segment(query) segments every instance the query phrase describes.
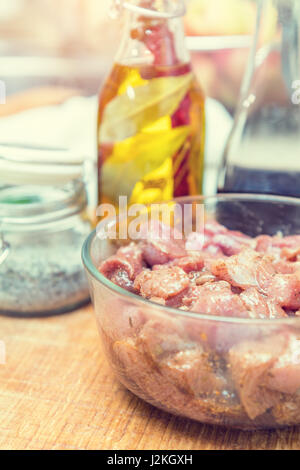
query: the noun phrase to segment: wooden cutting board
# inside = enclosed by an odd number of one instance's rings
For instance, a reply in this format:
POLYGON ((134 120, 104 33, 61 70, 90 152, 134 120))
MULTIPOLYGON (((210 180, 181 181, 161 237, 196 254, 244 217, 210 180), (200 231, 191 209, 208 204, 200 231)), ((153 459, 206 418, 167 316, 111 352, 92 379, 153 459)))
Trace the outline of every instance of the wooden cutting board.
MULTIPOLYGON (((209 450, 300 449, 300 427, 274 431, 247 432, 237 431, 202 424, 170 415, 147 404, 129 392, 117 381, 102 352, 92 308, 88 307, 71 314, 44 319, 16 319, 0 317, 0 341, 4 341, 6 348, 6 364, 0 366, 0 449, 47 449, 154 450, 175 450, 190 449, 209 450)), ((18 98, 18 109, 14 108, 16 100, 9 103, 12 108, 2 107, 2 116, 39 105, 60 103, 57 92, 51 94, 37 91, 37 100, 32 100, 32 95, 25 94, 24 102, 18 98)), ((67 97, 62 93, 61 101, 67 97)))
POLYGON ((235 431, 202 424, 170 415, 154 408, 136 397, 119 384, 109 367, 102 352, 92 308, 88 307, 72 314, 44 319, 23 320, 0 317, 0 339, 6 343, 6 364, 0 366, 0 449, 75 449, 140 450, 144 449, 161 450, 203 449, 209 450, 240 449, 300 449, 300 427, 274 431, 249 432, 235 431))

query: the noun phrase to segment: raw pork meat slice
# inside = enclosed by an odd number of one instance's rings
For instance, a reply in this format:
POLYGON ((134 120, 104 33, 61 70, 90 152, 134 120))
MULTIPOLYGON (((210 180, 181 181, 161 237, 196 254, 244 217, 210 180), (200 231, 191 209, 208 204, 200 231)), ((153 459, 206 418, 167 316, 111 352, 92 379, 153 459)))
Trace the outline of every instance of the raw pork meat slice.
POLYGON ((185 242, 182 238, 181 233, 175 229, 164 224, 158 221, 152 221, 149 228, 147 223, 142 225, 140 231, 142 239, 140 242, 140 246, 142 250, 144 259, 149 266, 166 263, 177 258, 188 255, 185 249, 185 242))
POLYGON ((222 282, 214 282, 205 284, 201 286, 193 287, 186 297, 183 298, 183 305, 190 305, 189 309, 190 311, 209 315, 247 318, 248 314, 244 304, 238 295, 233 293, 229 284, 221 281, 222 282))
POLYGON ((135 289, 145 298, 149 298, 158 297, 167 300, 184 292, 189 287, 190 283, 189 277, 187 275, 183 270, 176 266, 170 268, 160 269, 152 271, 150 270, 143 270, 136 278, 134 284, 135 289))
POLYGON ((249 313, 249 317, 254 319, 265 318, 283 318, 287 316, 283 309, 277 304, 272 300, 265 296, 261 294, 254 288, 249 288, 241 293, 240 297, 244 303, 249 313))
POLYGON ((275 269, 272 263, 272 258, 268 256, 258 253, 250 249, 244 249, 239 254, 226 258, 211 261, 210 266, 211 272, 220 279, 227 281, 234 286, 242 289, 246 289, 252 287, 258 288, 263 294, 271 279, 276 273, 275 269))
POLYGON ((300 390, 300 337, 291 334, 288 338, 288 343, 283 354, 279 356, 276 362, 269 372, 265 382, 266 386, 270 388, 284 393, 293 394, 300 390))
POLYGON ((132 242, 129 246, 120 248, 117 252, 116 255, 109 258, 100 264, 99 270, 102 274, 114 283, 123 288, 130 291, 134 291, 133 284, 134 279, 141 271, 143 267, 141 250, 132 242))
POLYGON ((300 307, 300 273, 299 271, 293 274, 277 274, 271 279, 269 284, 267 288, 267 296, 275 302, 282 307, 293 310, 298 310, 300 307))
POLYGON ((240 396, 240 399, 249 417, 253 419, 266 412, 267 410, 280 402, 281 393, 266 387, 266 382, 268 375, 274 366, 278 358, 286 348, 286 337, 279 335, 270 337, 261 342, 255 341, 244 342, 237 345, 230 349, 229 354, 229 363, 232 377, 240 396))

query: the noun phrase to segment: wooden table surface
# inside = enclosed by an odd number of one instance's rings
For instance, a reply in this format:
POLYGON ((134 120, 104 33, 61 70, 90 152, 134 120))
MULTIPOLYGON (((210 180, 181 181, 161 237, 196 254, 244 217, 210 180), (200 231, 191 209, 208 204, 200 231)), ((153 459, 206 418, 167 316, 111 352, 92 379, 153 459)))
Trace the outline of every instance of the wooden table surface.
POLYGON ((6 363, 0 366, 0 449, 49 449, 164 450, 203 449, 211 450, 238 449, 300 449, 300 428, 293 428, 275 431, 248 432, 236 431, 205 425, 170 415, 154 408, 136 397, 119 384, 109 367, 102 352, 92 308, 91 306, 67 315, 43 319, 24 319, 0 318, 0 340, 4 341, 6 346, 6 363))
MULTIPOLYGON (((0 340, 6 345, 6 363, 0 366, 0 449, 74 449, 141 450, 145 449, 166 450, 198 449, 202 450, 257 449, 300 449, 300 427, 274 431, 242 432, 202 424, 170 415, 143 402, 120 385, 108 365, 101 349, 92 306, 71 314, 43 319, 16 319, 0 317, 0 340)), ((18 110, 14 108, 14 100, 8 101, 7 105, 2 107, 2 115, 14 113, 36 105, 54 104, 58 102, 57 91, 50 96, 39 89, 34 100, 25 93, 23 101, 18 96, 18 110)))

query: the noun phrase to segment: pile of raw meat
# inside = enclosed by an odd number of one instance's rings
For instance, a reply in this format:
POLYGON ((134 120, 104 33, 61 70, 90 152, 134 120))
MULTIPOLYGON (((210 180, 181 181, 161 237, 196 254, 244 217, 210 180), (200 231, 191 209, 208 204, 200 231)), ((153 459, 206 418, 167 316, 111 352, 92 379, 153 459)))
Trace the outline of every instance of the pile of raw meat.
POLYGON ((194 315, 173 314, 153 306, 152 313, 142 307, 110 307, 109 322, 102 322, 101 326, 110 357, 127 387, 150 402, 167 410, 202 421, 246 428, 271 427, 300 423, 300 323, 296 317, 300 316, 300 236, 262 235, 252 238, 235 231, 231 231, 213 220, 205 223, 204 237, 194 231, 184 240, 180 239, 173 228, 169 239, 163 236, 166 228, 160 223, 151 225, 143 239, 119 248, 115 255, 102 262, 99 271, 117 285, 155 303, 175 308, 194 315), (254 320, 269 319, 288 319, 294 316, 295 322, 262 322, 254 320), (237 322, 235 318, 254 319, 253 323, 237 322), (212 315, 216 317, 231 317, 226 320, 210 319, 212 315))

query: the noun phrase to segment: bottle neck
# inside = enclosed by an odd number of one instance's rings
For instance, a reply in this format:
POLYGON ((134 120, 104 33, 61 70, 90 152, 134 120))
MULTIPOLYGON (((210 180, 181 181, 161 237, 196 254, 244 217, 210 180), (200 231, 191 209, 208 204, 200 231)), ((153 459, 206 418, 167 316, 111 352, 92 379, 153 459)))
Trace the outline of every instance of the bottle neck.
POLYGON ((166 19, 182 17, 185 15, 186 11, 184 0, 128 0, 130 1, 122 0, 113 0, 122 8, 124 8, 145 17, 158 18, 162 18, 166 19))
MULTIPOLYGON (((118 63, 126 65, 151 65, 159 67, 170 67, 188 63, 190 62, 190 56, 185 43, 185 38, 183 20, 181 16, 174 16, 170 13, 162 12, 160 13, 156 10, 147 9, 146 15, 140 7, 134 8, 125 8, 125 21, 123 37, 116 59, 118 63)), ((138 2, 143 6, 146 2, 138 2)))

